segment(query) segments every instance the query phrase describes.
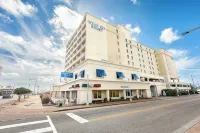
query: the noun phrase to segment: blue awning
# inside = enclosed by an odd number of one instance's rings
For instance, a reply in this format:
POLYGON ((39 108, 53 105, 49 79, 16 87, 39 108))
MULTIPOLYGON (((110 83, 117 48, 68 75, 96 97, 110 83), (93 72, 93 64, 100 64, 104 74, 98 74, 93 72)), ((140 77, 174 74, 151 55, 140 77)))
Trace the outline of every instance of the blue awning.
POLYGON ((84 70, 80 72, 80 77, 83 78, 84 78, 85 74, 85 70, 84 70))
POLYGON ((96 69, 96 76, 98 77, 102 77, 107 76, 104 70, 100 69, 96 69))
POLYGON ((121 72, 116 72, 117 78, 121 78, 119 79, 125 78, 124 74, 121 72))
POLYGON ((134 80, 138 80, 139 79, 137 75, 136 74, 132 74, 132 79, 134 80))

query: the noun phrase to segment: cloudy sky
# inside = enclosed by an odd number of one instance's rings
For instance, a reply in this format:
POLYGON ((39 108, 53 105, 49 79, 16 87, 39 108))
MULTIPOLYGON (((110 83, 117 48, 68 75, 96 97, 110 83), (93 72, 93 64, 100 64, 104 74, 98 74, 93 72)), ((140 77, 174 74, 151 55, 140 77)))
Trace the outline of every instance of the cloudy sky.
POLYGON ((184 81, 191 82, 190 75, 192 74, 196 75, 195 82, 197 82, 200 78, 200 51, 200 30, 195 31, 183 37, 181 33, 187 30, 200 26, 200 20, 199 16, 200 8, 200 2, 193 0, 186 0, 182 1, 178 0, 168 0, 164 1, 158 0, 21 0, 0 0, 0 65, 3 66, 3 72, 0 78, 0 85, 14 84, 16 86, 23 86, 28 87, 30 83, 32 87, 34 82, 29 80, 30 79, 37 80, 37 85, 44 89, 49 89, 50 84, 58 84, 59 80, 60 72, 64 70, 65 43, 64 45, 62 40, 68 40, 80 22, 85 13, 88 12, 114 25, 119 23, 127 27, 132 33, 132 38, 146 45, 155 49, 162 48, 166 49, 173 53, 181 80, 184 81))

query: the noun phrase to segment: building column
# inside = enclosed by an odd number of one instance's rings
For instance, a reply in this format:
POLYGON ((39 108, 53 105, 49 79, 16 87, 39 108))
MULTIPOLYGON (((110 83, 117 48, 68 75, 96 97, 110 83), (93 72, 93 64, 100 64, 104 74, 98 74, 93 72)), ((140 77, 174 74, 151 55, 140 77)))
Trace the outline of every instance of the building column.
POLYGON ((69 101, 71 101, 72 97, 72 91, 69 91, 69 101))
POLYGON ((136 93, 137 98, 139 98, 139 90, 137 88, 136 93))
POLYGON ((65 99, 66 97, 66 92, 65 90, 64 97, 65 99))
POLYGON ((124 98, 125 100, 126 98, 126 90, 123 90, 124 98))
POLYGON ((106 90, 106 93, 107 101, 110 101, 110 97, 109 90, 106 90))

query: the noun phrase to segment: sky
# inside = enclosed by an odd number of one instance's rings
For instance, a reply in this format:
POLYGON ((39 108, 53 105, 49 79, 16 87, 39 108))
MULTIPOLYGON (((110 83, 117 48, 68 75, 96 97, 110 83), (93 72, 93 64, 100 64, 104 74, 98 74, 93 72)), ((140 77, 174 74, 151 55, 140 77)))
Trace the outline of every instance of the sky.
POLYGON ((0 0, 0 64, 3 68, 3 71, 0 77, 0 85, 13 85, 17 87, 21 86, 33 88, 34 82, 42 90, 49 90, 51 85, 60 84, 60 72, 64 71, 65 44, 62 42, 69 39, 78 26, 86 12, 88 12, 114 25, 118 24, 122 24, 131 31, 133 39, 138 41, 143 44, 155 49, 163 48, 173 53, 177 68, 181 81, 187 82, 191 82, 191 75, 195 75, 194 79, 195 85, 200 79, 200 29, 193 32, 185 36, 181 36, 182 32, 192 29, 200 25, 200 19, 199 15, 200 9, 200 3, 196 0, 111 0, 0 0))

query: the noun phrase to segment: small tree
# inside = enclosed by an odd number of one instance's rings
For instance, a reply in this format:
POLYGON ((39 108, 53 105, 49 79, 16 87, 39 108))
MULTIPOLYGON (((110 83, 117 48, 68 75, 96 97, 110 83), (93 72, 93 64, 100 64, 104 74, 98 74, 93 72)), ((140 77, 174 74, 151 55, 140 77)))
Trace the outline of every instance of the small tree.
POLYGON ((14 94, 18 95, 18 101, 22 100, 21 99, 21 97, 23 94, 25 99, 25 95, 31 93, 31 90, 27 89, 23 87, 19 87, 21 88, 17 88, 14 90, 14 94))

